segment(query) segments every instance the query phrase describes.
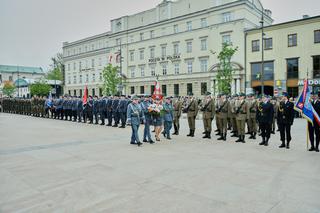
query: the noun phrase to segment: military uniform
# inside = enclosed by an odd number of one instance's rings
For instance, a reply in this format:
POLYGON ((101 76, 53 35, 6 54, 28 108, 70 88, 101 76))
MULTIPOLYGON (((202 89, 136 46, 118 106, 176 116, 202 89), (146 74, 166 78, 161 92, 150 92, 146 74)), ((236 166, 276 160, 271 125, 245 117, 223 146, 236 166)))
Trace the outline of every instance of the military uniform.
POLYGON ((142 144, 140 141, 138 133, 139 127, 141 123, 141 119, 142 121, 144 119, 144 115, 140 105, 137 102, 139 98, 136 95, 134 98, 133 96, 134 102, 130 104, 129 105, 127 109, 127 123, 131 125, 132 129, 132 133, 131 140, 130 144, 136 144, 139 146, 143 145, 142 144))
POLYGON ((219 122, 220 128, 219 133, 220 131, 220 138, 218 138, 218 140, 222 140, 226 141, 227 131, 227 127, 228 119, 227 121, 228 115, 228 113, 230 109, 230 105, 228 100, 225 98, 220 98, 218 101, 219 122))
POLYGON ((193 97, 191 98, 190 96, 191 99, 186 109, 188 121, 188 123, 190 131, 188 135, 186 136, 193 137, 194 137, 195 129, 195 122, 198 111, 198 104, 195 98, 193 97))
POLYGON ((258 145, 263 145, 268 146, 268 144, 270 137, 271 131, 271 127, 273 120, 274 112, 274 108, 272 104, 267 100, 263 101, 259 103, 258 107, 257 116, 257 120, 258 120, 261 131, 262 142, 258 145))
POLYGON ((173 135, 179 135, 180 125, 180 119, 182 111, 182 104, 183 104, 181 100, 177 99, 174 103, 173 105, 174 111, 174 118, 173 123, 174 127, 174 131, 173 135))
MULTIPOLYGON (((293 125, 294 117, 294 104, 292 103, 287 99, 288 100, 281 101, 279 104, 279 106, 277 112, 277 123, 280 131, 280 135, 282 143, 279 147, 280 148, 284 148, 285 146, 288 150, 289 149, 289 145, 292 138, 291 137, 291 126, 293 125), (287 144, 285 144, 285 140, 287 140, 287 144)), ((287 94, 283 94, 286 95, 287 98, 287 94)))
POLYGON ((240 100, 236 101, 235 105, 236 107, 236 112, 237 130, 239 139, 235 142, 240 142, 245 143, 245 128, 246 120, 248 120, 250 115, 250 111, 248 103, 244 98, 246 94, 242 94, 239 96, 243 98, 242 101, 240 97, 240 100))
POLYGON ((215 111, 215 102, 213 98, 212 100, 211 93, 207 93, 207 96, 203 106, 202 105, 201 110, 203 113, 203 122, 205 134, 206 135, 202 137, 205 138, 211 139, 212 125, 212 120, 214 119, 215 111))

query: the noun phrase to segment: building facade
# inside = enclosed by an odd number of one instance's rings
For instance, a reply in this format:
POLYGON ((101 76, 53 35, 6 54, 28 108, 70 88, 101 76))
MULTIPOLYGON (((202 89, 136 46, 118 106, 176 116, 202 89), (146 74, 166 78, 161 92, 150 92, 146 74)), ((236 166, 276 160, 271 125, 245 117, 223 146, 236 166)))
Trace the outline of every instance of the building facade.
POLYGON ((216 75, 219 62, 217 55, 221 51, 223 42, 232 43, 238 50, 232 59, 232 65, 235 70, 232 83, 232 93, 238 93, 245 90, 245 30, 259 27, 262 13, 265 17, 265 26, 272 25, 271 11, 264 10, 259 0, 189 0, 169 1, 165 0, 154 8, 134 15, 121 17, 117 19, 111 20, 111 31, 98 35, 73 42, 63 42, 63 49, 65 72, 65 91, 72 95, 83 95, 84 86, 88 86, 90 94, 101 95, 102 75, 103 68, 109 63, 119 67, 121 73, 124 78, 124 87, 122 92, 126 94, 151 94, 157 76, 162 86, 162 91, 164 95, 184 96, 192 93, 197 96, 204 95, 206 91, 211 91, 214 95, 218 92, 216 88, 216 75))
POLYGON ((303 80, 309 78, 311 85, 316 86, 316 91, 319 91, 320 73, 320 16, 314 17, 303 16, 305 18, 298 20, 269 26, 264 28, 264 39, 263 52, 261 43, 262 37, 262 32, 261 28, 246 31, 246 79, 246 87, 251 88, 260 93, 261 89, 262 81, 264 82, 265 94, 274 95, 280 94, 284 91, 288 92, 290 96, 297 97, 302 88, 303 80), (264 72, 261 74, 262 66, 262 60, 264 63, 264 72))
MULTIPOLYGON (((0 87, 2 87, 4 83, 4 82, 8 81, 13 83, 17 83, 16 86, 18 88, 15 96, 24 97, 23 95, 26 93, 26 89, 24 84, 19 84, 20 82, 24 82, 20 79, 27 79, 36 80, 34 81, 44 78, 45 74, 45 73, 41 67, 32 67, 20 66, 4 65, 0 65, 0 87)), ((0 91, 0 96, 2 96, 1 89, 0 91)))

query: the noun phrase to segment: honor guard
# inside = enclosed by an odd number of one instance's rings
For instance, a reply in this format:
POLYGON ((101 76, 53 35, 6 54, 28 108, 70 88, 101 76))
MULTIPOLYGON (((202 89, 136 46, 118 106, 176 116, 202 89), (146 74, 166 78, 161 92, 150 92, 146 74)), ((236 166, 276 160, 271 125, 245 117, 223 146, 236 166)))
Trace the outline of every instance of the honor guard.
POLYGON ((236 117, 236 108, 235 104, 239 99, 239 97, 236 93, 234 96, 233 94, 233 98, 230 101, 230 113, 229 111, 230 116, 230 120, 232 128, 231 134, 232 133, 231 137, 238 137, 238 133, 236 117))
POLYGON ((277 110, 277 122, 280 132, 280 137, 282 144, 278 147, 280 148, 284 148, 285 146, 288 150, 291 139, 291 126, 293 125, 294 117, 294 104, 287 99, 289 98, 287 93, 283 93, 281 103, 280 101, 279 106, 277 110))
POLYGON ((258 107, 257 116, 257 120, 258 120, 261 131, 262 142, 260 143, 258 144, 268 146, 268 143, 270 138, 271 130, 271 126, 273 121, 274 109, 273 105, 271 104, 268 97, 264 95, 263 97, 262 95, 262 99, 261 103, 259 103, 258 107))
POLYGON ((198 104, 195 98, 192 93, 191 93, 189 97, 188 104, 185 110, 187 114, 189 129, 189 134, 186 136, 190 137, 194 137, 195 129, 195 122, 198 111, 198 104))
POLYGON ((208 92, 206 93, 206 97, 202 107, 201 108, 202 113, 203 111, 203 116, 204 134, 206 134, 202 137, 205 138, 211 139, 212 126, 212 122, 214 118, 215 114, 215 102, 213 98, 212 99, 211 94, 212 93, 208 92))
POLYGON ((173 122, 174 126, 174 131, 173 135, 179 135, 180 123, 180 119, 182 111, 182 107, 183 103, 180 98, 176 98, 176 100, 175 100, 173 105, 174 109, 174 118, 173 122))
POLYGON ((169 140, 171 140, 170 133, 171 128, 172 130, 173 116, 174 118, 173 113, 174 111, 171 100, 171 97, 167 97, 165 103, 163 104, 163 108, 164 112, 165 112, 163 117, 164 121, 164 129, 165 137, 169 140))
POLYGON ((258 101, 254 98, 254 94, 249 94, 248 97, 249 110, 250 112, 249 118, 247 123, 248 125, 248 130, 250 135, 249 139, 256 139, 257 129, 257 119, 256 114, 257 116, 257 111, 258 101))
POLYGON ((220 134, 220 138, 218 138, 218 140, 222 140, 226 141, 227 131, 227 127, 228 119, 227 121, 228 115, 228 113, 230 109, 229 101, 227 100, 227 96, 224 94, 222 94, 220 99, 218 101, 218 109, 219 117, 218 117, 220 125, 220 131, 219 129, 220 134))
POLYGON ((136 144, 139 146, 143 145, 142 144, 140 141, 138 133, 139 127, 141 123, 141 119, 142 121, 144 119, 144 115, 140 105, 139 102, 139 98, 136 96, 134 96, 132 100, 132 103, 128 105, 127 112, 127 122, 130 126, 131 124, 132 132, 131 140, 130 144, 136 144))
MULTIPOLYGON (((308 150, 310 151, 314 151, 319 152, 320 131, 320 129, 319 125, 315 119, 313 121, 313 125, 309 122, 308 122, 309 140, 310 138, 311 148, 308 150), (315 145, 314 141, 315 139, 316 143, 315 145), (314 136, 315 134, 315 138, 314 136)), ((320 114, 320 103, 319 98, 320 94, 317 95, 317 94, 313 92, 312 95, 311 100, 310 100, 313 107, 318 114, 319 116, 320 114)))
POLYGON ((249 118, 250 113, 249 108, 248 102, 245 99, 246 95, 243 93, 242 92, 239 96, 239 100, 235 102, 236 109, 236 113, 237 129, 239 139, 235 142, 240 142, 245 143, 245 126, 246 122, 249 118))

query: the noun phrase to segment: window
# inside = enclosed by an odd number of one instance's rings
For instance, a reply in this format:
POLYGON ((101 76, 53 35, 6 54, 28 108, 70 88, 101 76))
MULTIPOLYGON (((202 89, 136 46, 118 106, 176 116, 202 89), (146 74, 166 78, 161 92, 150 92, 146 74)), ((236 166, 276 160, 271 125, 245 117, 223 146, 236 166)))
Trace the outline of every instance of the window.
MULTIPOLYGON (((71 76, 68 76, 68 84, 71 84, 71 76)), ((12 81, 12 77, 11 76, 10 75, 9 80, 10 78, 11 77, 11 82, 12 81)))
POLYGON ((140 33, 140 41, 143 41, 144 39, 144 33, 140 33))
POLYGON ((226 43, 227 44, 231 44, 231 36, 229 35, 223 35, 222 38, 222 43, 225 44, 226 43))
POLYGON ((119 39, 116 39, 116 43, 117 47, 119 45, 121 45, 121 38, 117 38, 119 39))
POLYGON ((320 43, 320 30, 315 30, 314 33, 314 43, 320 43))
POLYGON ((131 77, 134 78, 135 76, 135 68, 131 68, 131 77))
POLYGON ((73 76, 73 84, 76 84, 76 76, 73 76))
POLYGON ((174 96, 177 97, 179 96, 179 84, 174 84, 174 96))
POLYGON ((82 84, 82 75, 79 75, 79 83, 82 84))
POLYGON ((85 66, 87 70, 88 68, 88 60, 84 61, 86 62, 85 66))
POLYGON ((288 47, 298 46, 297 45, 297 34, 292 34, 288 35, 288 47))
POLYGON ((207 39, 201 39, 201 49, 202 51, 206 51, 207 49, 207 39))
POLYGON ((145 68, 144 67, 140 67, 140 71, 141 77, 144 77, 145 75, 145 68))
POLYGON ((150 31, 150 38, 153 39, 154 37, 154 30, 150 31))
POLYGON ((205 95, 207 91, 207 83, 206 82, 202 82, 201 85, 201 95, 205 95))
POLYGON ((207 27, 207 19, 206 18, 202 18, 201 21, 201 28, 203 28, 207 27))
POLYGON ((86 45, 85 47, 85 52, 87 52, 87 48, 88 49, 86 45))
POLYGON ((83 93, 81 88, 79 91, 80 93, 80 97, 82 97, 83 93))
POLYGON ((174 55, 179 55, 179 44, 174 44, 174 55))
POLYGON ((166 46, 162 46, 161 49, 161 53, 162 57, 165 57, 166 55, 166 46))
POLYGON ((273 45, 272 38, 268 38, 264 39, 264 48, 265 50, 269 50, 273 48, 273 45))
POLYGON ((167 96, 167 86, 166 85, 162 85, 162 92, 164 96, 167 96))
POLYGON ((260 44, 259 40, 253 40, 252 43, 252 52, 256 52, 260 50, 260 44))
POLYGON ((140 60, 144 60, 144 50, 140 50, 139 54, 140 52, 139 56, 140 54, 140 60))
POLYGON ((180 65, 178 64, 174 64, 174 71, 175 75, 178 75, 180 70, 180 65))
POLYGON ((161 33, 162 36, 165 36, 166 34, 166 28, 162 28, 161 33))
POLYGON ((313 56, 313 74, 314 78, 320 78, 320 55, 316 56, 313 56))
POLYGON ((224 13, 222 14, 223 18, 223 22, 227 22, 231 21, 231 13, 229 12, 224 13))
POLYGON ((131 51, 130 54, 130 61, 133 62, 134 60, 134 51, 131 51))
POLYGON ((82 69, 82 62, 80 60, 79 65, 79 71, 83 70, 82 69))
POLYGON ((187 29, 185 30, 190 31, 192 30, 192 22, 190 21, 188 22, 187 23, 187 29))
POLYGON ((299 75, 299 65, 298 58, 293 58, 295 59, 287 59, 287 79, 297 79, 299 75))
POLYGON ((150 48, 150 58, 153 58, 151 59, 155 58, 155 49, 154 48, 150 48))
POLYGON ((99 66, 102 66, 102 60, 103 59, 99 58, 99 66))
POLYGON ((102 81, 102 73, 100 71, 99 76, 99 80, 102 81))
POLYGON ((192 83, 187 83, 187 95, 191 95, 193 92, 192 83))
POLYGON ((133 43, 134 41, 134 36, 132 34, 130 37, 130 43, 133 43))
POLYGON ((134 86, 131 86, 130 91, 131 89, 131 94, 134 94, 135 93, 135 89, 134 86))
POLYGON ((193 66, 193 62, 192 61, 188 61, 187 64, 187 68, 188 74, 191 74, 192 72, 193 66))
POLYGON ((91 63, 91 67, 94 68, 95 66, 95 59, 92 59, 91 63))
POLYGON ((155 86, 153 85, 151 85, 150 90, 150 94, 153 94, 154 92, 155 86))
MULTIPOLYGON (((265 61, 264 64, 264 73, 263 77, 264 81, 269 81, 267 80, 273 81, 274 79, 274 62, 272 61, 265 61)), ((261 75, 261 62, 257 62, 259 63, 251 63, 251 69, 252 77, 251 75, 252 80, 261 80, 262 76, 261 75)))
MULTIPOLYGON (((13 81, 13 77, 11 76, 9 76, 9 81, 13 82, 11 81, 13 81)), ((69 82, 69 84, 70 84, 70 83, 69 82)))
POLYGON ((2 83, 2 75, 0 73, 0 83, 2 83))
POLYGON ((75 72, 76 68, 76 63, 74 61, 73 65, 73 69, 75 72))
POLYGON ((163 75, 167 75, 167 64, 163 64, 162 67, 162 71, 163 75))
POLYGON ((92 82, 95 82, 96 81, 95 76, 95 74, 92 74, 92 82))
POLYGON ((70 64, 68 64, 68 71, 70 71, 70 64))
POLYGON ((102 97, 103 95, 102 88, 99 88, 99 96, 102 97))
POLYGON ((140 86, 140 94, 144 94, 145 92, 145 91, 144 88, 145 90, 144 86, 140 86))
POLYGON ((151 76, 155 76, 155 67, 153 65, 151 68, 151 76))
POLYGON ((287 92, 290 97, 298 97, 299 90, 298 87, 287 87, 287 92))
POLYGON ((190 41, 188 42, 187 43, 187 53, 191 53, 192 51, 192 42, 190 41))
POLYGON ((91 49, 93 52, 94 48, 94 44, 91 45, 91 49))
POLYGON ((90 75, 86 74, 86 83, 90 82, 89 81, 89 76, 90 75))
POLYGON ((173 28, 174 34, 178 33, 179 32, 178 27, 178 25, 174 25, 173 28))
POLYGON ((201 72, 207 72, 208 68, 208 60, 206 59, 201 59, 200 61, 200 65, 201 67, 200 68, 201 72))

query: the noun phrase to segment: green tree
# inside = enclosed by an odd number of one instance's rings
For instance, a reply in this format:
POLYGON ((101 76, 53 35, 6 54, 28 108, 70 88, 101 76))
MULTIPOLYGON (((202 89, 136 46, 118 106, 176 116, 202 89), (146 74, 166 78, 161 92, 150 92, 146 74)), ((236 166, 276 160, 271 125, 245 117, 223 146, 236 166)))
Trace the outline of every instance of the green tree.
POLYGON ((35 83, 30 85, 30 91, 32 96, 36 95, 39 96, 47 96, 51 90, 52 89, 51 86, 43 82, 37 82, 35 83))
POLYGON ((217 83, 218 91, 226 94, 230 94, 231 93, 231 89, 232 77, 234 71, 231 64, 231 59, 233 55, 237 52, 238 48, 238 47, 233 48, 232 44, 227 43, 223 43, 223 46, 221 51, 218 56, 219 62, 218 71, 216 76, 217 80, 217 83))
POLYGON ((60 52, 53 57, 51 58, 52 64, 50 65, 51 67, 50 71, 47 73, 46 78, 49 80, 58 80, 63 81, 63 71, 64 67, 63 62, 63 56, 60 52))
POLYGON ((58 68, 56 68, 52 70, 47 73, 46 79, 51 80, 58 80, 62 81, 63 80, 63 76, 62 71, 58 68))
POLYGON ((2 93, 6 96, 11 97, 14 93, 16 89, 16 88, 12 82, 6 81, 8 82, 5 82, 3 87, 2 89, 2 93))
POLYGON ((118 71, 118 67, 114 67, 110 64, 104 68, 103 73, 103 94, 106 95, 114 95, 118 93, 117 87, 121 82, 121 78, 118 71))

